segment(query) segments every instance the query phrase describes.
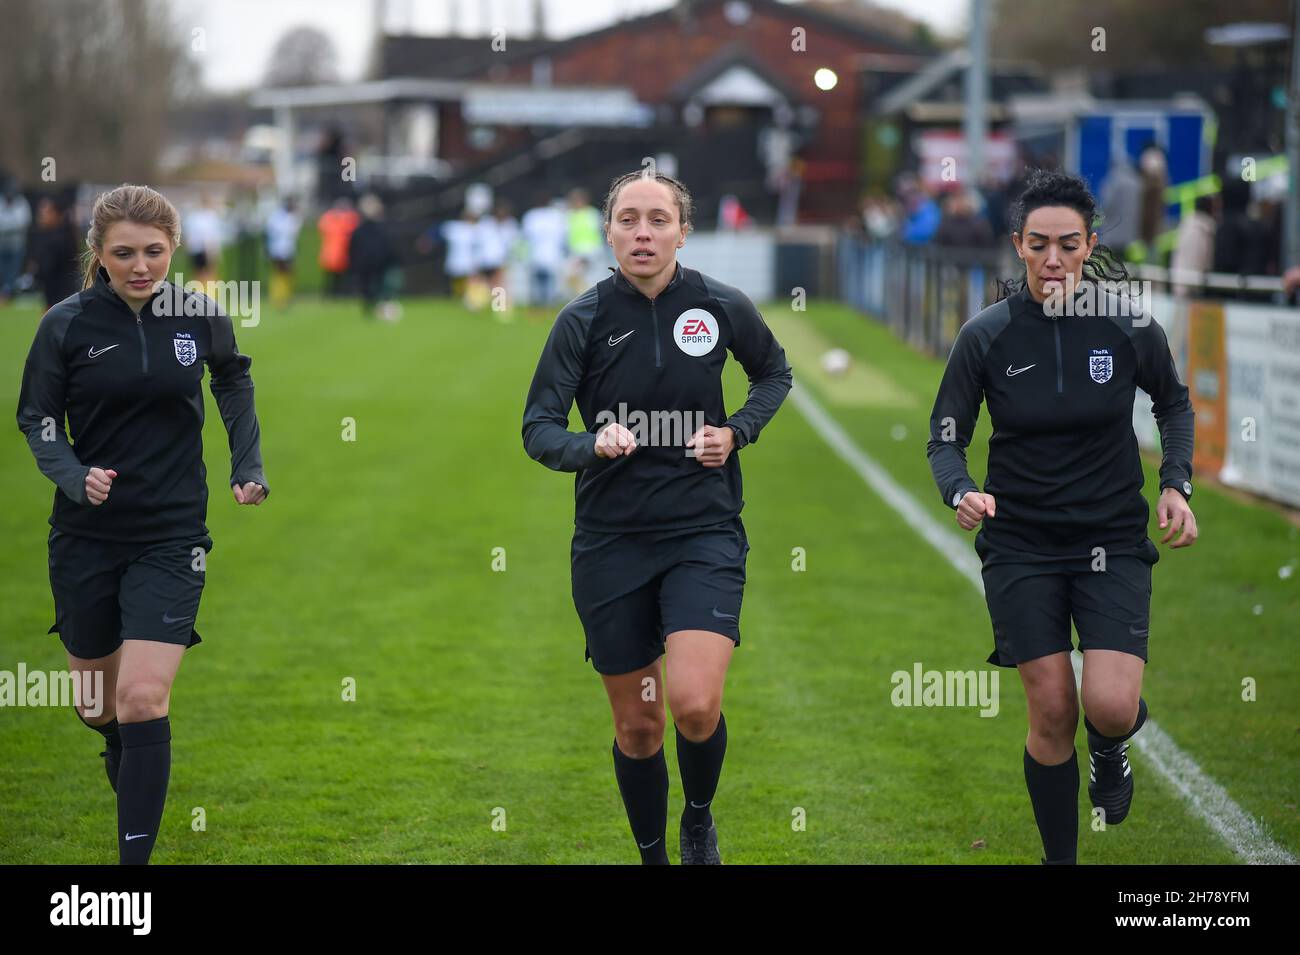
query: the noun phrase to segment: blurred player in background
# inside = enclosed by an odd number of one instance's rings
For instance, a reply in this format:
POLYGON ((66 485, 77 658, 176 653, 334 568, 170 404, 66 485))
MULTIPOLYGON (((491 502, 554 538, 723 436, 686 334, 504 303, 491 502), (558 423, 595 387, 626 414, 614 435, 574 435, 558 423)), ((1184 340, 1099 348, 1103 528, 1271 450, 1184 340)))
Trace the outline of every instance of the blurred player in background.
POLYGON ((522 236, 527 245, 530 283, 529 298, 531 306, 543 306, 554 302, 560 293, 559 280, 565 263, 568 228, 566 214, 554 205, 549 192, 538 192, 537 204, 525 213, 521 221, 522 236))
POLYGON ((339 196, 320 217, 317 224, 320 235, 320 248, 318 260, 324 275, 325 294, 330 297, 339 297, 345 294, 350 265, 349 249, 352 232, 360 225, 360 217, 354 208, 352 200, 346 196, 339 196))
POLYGON ((184 236, 185 246, 195 270, 195 275, 187 277, 186 281, 197 280, 206 288, 217 277, 226 226, 216 200, 209 193, 204 193, 197 208, 191 210, 184 223, 184 236))
POLYGON ((389 294, 390 285, 389 273, 396 268, 398 261, 392 238, 385 220, 383 203, 375 194, 363 195, 358 204, 362 219, 349 238, 349 263, 355 274, 365 318, 378 316, 390 321, 396 317, 389 294))
POLYGON ((577 188, 570 191, 568 198, 566 242, 568 254, 566 277, 570 295, 575 296, 588 287, 593 266, 602 252, 603 245, 601 217, 599 211, 592 206, 585 190, 577 188))
POLYGON ((292 197, 285 197, 270 214, 265 225, 267 255, 271 263, 270 296, 273 309, 282 310, 288 307, 293 295, 296 256, 302 220, 298 213, 296 200, 292 197))
POLYGON ((46 196, 38 201, 37 220, 28 252, 31 271, 35 284, 41 288, 47 310, 78 290, 81 277, 77 268, 77 259, 80 253, 80 243, 70 216, 55 198, 46 196))
POLYGON ((483 215, 475 225, 475 241, 476 269, 488 292, 488 303, 498 320, 510 321, 513 305, 507 285, 507 267, 511 253, 519 233, 519 225, 511 214, 510 204, 504 200, 498 200, 495 204, 492 213, 483 215))

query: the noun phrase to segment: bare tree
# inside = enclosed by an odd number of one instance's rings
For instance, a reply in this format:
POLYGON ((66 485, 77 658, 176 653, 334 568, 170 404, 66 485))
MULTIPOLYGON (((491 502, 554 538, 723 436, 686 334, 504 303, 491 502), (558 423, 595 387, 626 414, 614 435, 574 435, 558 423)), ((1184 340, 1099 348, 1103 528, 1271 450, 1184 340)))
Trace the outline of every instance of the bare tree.
POLYGON ((315 27, 301 26, 287 31, 277 42, 269 58, 263 85, 270 87, 301 86, 333 83, 339 80, 338 57, 334 43, 327 34, 315 27))
POLYGON ((180 76, 188 34, 170 20, 160 0, 5 0, 5 20, 11 27, 0 32, 0 164, 29 187, 89 179, 101 181, 148 180, 154 176, 159 151, 163 145, 176 82, 180 76))

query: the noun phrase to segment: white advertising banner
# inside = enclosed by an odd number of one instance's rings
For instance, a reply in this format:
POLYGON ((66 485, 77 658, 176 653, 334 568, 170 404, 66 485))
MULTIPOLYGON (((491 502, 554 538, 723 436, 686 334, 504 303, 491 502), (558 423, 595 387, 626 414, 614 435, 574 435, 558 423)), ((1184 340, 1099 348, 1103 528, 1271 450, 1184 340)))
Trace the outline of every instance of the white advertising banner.
MULTIPOLYGON (((1180 348, 1178 343, 1184 340, 1183 330, 1186 308, 1185 303, 1176 302, 1170 294, 1153 292, 1143 304, 1164 331, 1174 353, 1180 376, 1186 382, 1184 358, 1179 355, 1180 348)), ((1151 410, 1152 400, 1146 392, 1139 388, 1135 392, 1133 415, 1133 426, 1140 448, 1160 452, 1160 445, 1158 427, 1151 410)))
POLYGON ((1274 306, 1228 303, 1225 310, 1228 375, 1226 455, 1220 481, 1296 506, 1300 506, 1300 310, 1274 306))

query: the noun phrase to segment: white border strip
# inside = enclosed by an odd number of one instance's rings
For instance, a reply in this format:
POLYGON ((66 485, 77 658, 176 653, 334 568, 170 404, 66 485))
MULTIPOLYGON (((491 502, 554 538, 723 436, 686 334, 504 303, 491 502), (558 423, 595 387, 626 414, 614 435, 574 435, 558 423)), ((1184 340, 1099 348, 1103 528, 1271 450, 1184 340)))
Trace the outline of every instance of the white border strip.
MULTIPOLYGON (((1152 766, 1183 798, 1193 814, 1213 829, 1236 854, 1249 864, 1298 864, 1295 856, 1272 840, 1258 821, 1248 814, 1163 731, 1154 720, 1149 719, 1132 741, 1152 766)), ((789 397, 815 431, 907 524, 946 558, 951 565, 983 593, 980 561, 964 538, 939 524, 916 500, 852 440, 809 392, 796 384, 789 397)), ((1077 680, 1081 675, 1081 655, 1076 651, 1071 654, 1077 680)))

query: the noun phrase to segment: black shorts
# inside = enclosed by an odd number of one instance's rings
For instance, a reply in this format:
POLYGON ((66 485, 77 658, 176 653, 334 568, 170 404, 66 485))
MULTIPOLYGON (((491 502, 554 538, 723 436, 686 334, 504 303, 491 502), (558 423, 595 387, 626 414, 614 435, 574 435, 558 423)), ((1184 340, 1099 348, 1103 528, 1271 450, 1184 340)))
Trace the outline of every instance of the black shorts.
POLYGON ((1072 649, 1071 618, 1079 636, 1079 650, 1104 649, 1126 652, 1147 660, 1153 566, 1159 559, 1159 553, 1148 537, 1131 553, 1106 553, 1105 570, 1094 569, 1095 558, 1085 557, 1050 559, 992 548, 978 535, 975 547, 983 563, 982 576, 996 645, 987 662, 1009 668, 1051 654, 1072 649))
POLYGON ((701 630, 720 633, 740 645, 739 618, 745 580, 745 562, 749 547, 742 521, 737 517, 716 525, 677 530, 628 533, 601 533, 575 528, 572 549, 572 597, 586 634, 586 656, 599 673, 613 675, 631 672, 649 665, 663 655, 666 635, 680 630, 701 630))
POLYGON ((200 536, 158 542, 132 543, 103 541, 74 536, 52 528, 49 540, 49 573, 55 605, 55 623, 48 632, 59 634, 68 653, 89 660, 111 655, 127 639, 139 639, 191 646, 201 641, 194 627, 205 579, 205 560, 213 545, 210 537, 200 536), (197 548, 204 550, 203 561, 198 560, 197 548))

